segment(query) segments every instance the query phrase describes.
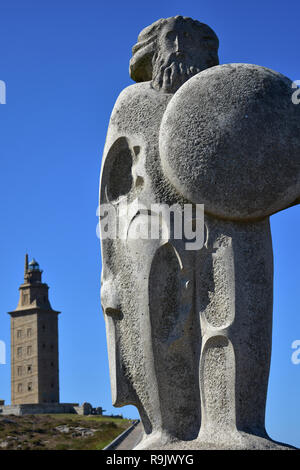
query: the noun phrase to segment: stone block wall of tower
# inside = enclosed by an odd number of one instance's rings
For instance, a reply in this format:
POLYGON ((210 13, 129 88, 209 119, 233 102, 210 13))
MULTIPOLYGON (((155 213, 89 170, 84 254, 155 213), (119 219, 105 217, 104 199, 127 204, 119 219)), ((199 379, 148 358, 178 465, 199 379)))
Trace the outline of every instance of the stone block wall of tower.
POLYGON ((55 403, 59 402, 59 380, 58 357, 58 315, 52 312, 45 312, 38 315, 38 358, 39 380, 39 403, 55 403))
POLYGON ((11 403, 16 404, 29 403, 27 404, 39 403, 38 376, 38 340, 37 333, 38 317, 37 313, 29 314, 16 313, 11 315, 11 403))

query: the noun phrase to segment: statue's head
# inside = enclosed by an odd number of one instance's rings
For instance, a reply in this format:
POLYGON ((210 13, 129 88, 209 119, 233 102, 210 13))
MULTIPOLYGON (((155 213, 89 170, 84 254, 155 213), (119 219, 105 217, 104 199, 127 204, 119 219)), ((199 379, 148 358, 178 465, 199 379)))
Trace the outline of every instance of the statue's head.
POLYGON ((219 64, 218 55, 219 40, 213 30, 205 24, 187 17, 177 16, 165 19, 161 19, 146 28, 139 34, 137 43, 132 50, 133 55, 130 62, 130 75, 136 82, 151 81, 155 89, 162 89, 166 92, 174 93, 182 84, 194 75, 201 71, 219 64))

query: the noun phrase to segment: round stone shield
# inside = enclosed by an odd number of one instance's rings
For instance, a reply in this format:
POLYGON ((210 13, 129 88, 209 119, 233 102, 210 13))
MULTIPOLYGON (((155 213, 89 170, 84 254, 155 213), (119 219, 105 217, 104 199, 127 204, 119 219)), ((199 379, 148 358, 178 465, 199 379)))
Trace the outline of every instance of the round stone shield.
POLYGON ((180 194, 193 203, 204 204, 206 212, 216 216, 233 220, 262 218, 290 206, 300 197, 300 107, 292 97, 297 93, 291 80, 267 68, 249 64, 226 64, 208 69, 196 75, 186 82, 174 95, 170 101, 164 114, 160 130, 159 144, 161 163, 165 175, 180 194))

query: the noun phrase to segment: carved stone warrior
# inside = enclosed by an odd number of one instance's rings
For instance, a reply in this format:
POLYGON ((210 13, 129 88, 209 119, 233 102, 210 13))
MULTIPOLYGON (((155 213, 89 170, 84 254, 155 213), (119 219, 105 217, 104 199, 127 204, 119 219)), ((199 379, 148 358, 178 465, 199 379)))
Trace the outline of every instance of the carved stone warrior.
POLYGON ((284 76, 265 68, 247 64, 218 65, 218 37, 208 26, 184 16, 158 20, 140 33, 130 64, 130 75, 137 83, 122 91, 112 111, 103 157, 100 192, 100 207, 111 207, 117 215, 117 225, 122 227, 122 237, 107 237, 104 212, 100 216, 102 243, 102 305, 106 323, 112 397, 114 406, 134 405, 138 408, 145 431, 144 437, 136 449, 211 449, 286 448, 268 437, 265 428, 265 408, 271 350, 273 283, 273 259, 269 216, 300 201, 300 107, 292 103, 292 82, 284 76), (196 250, 187 249, 185 237, 174 237, 174 219, 170 219, 169 237, 139 238, 131 236, 157 216, 154 204, 184 207, 204 204, 204 245, 196 250), (121 211, 124 200, 127 204, 127 212, 121 211), (137 199, 144 209, 136 208, 137 199))

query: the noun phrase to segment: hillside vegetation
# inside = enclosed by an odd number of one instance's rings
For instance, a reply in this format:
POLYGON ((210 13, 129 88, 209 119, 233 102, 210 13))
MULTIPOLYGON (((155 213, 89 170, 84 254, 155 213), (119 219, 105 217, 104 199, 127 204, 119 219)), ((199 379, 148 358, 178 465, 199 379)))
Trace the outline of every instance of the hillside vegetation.
POLYGON ((126 429, 131 425, 130 420, 98 416, 80 416, 73 414, 41 414, 43 415, 9 416, 0 416, 0 450, 101 450, 126 429))

